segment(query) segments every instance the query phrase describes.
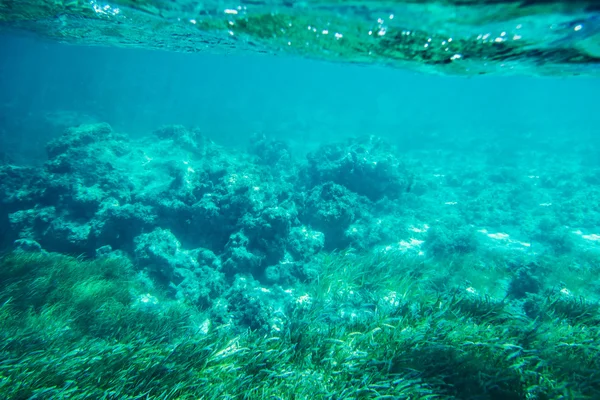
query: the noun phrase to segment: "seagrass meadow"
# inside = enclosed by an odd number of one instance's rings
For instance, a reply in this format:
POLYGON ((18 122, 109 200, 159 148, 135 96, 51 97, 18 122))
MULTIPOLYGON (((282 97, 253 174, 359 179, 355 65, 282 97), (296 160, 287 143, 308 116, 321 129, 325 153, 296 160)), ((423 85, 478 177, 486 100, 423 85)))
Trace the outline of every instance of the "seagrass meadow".
MULTIPOLYGON (((531 276, 560 264, 566 277, 576 272, 592 278, 597 260, 577 266, 560 257, 514 260, 512 266, 500 258, 483 268, 475 255, 440 261, 425 261, 405 256, 357 256, 349 252, 321 257, 315 264, 314 280, 303 283, 306 299, 286 314, 287 327, 272 333, 207 324, 207 316, 195 306, 168 299, 161 288, 152 288, 127 259, 84 260, 53 254, 13 254, 2 257, 0 390, 7 399, 69 398, 170 399, 225 398, 398 398, 431 399, 472 398, 516 399, 596 398, 600 389, 598 335, 600 312, 597 304, 536 281, 531 276), (450 286, 480 279, 489 274, 488 283, 508 281, 510 295, 501 299, 450 286), (528 292, 527 285, 543 285, 535 294, 528 292), (450 277, 449 266, 461 272, 450 277), (349 310, 350 316, 340 315, 340 308, 349 310)), ((581 277, 581 291, 590 280, 581 277)))

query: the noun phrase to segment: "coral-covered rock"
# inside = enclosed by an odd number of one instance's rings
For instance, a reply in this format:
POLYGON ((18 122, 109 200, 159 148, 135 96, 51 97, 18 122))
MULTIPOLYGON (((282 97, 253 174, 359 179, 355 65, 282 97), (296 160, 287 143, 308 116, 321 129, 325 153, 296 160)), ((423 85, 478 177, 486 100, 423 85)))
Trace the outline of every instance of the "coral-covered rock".
POLYGON ((316 254, 323 249, 325 242, 325 238, 323 233, 318 231, 313 230, 305 226, 299 226, 291 229, 287 244, 287 250, 295 260, 306 261, 312 256, 316 254))
POLYGON ((293 224, 296 224, 297 218, 297 213, 294 207, 290 206, 278 206, 266 208, 256 216, 247 213, 241 220, 240 224, 245 234, 249 238, 248 249, 262 258, 265 266, 277 264, 284 257, 288 238, 293 224))
POLYGON ((189 269, 197 266, 198 262, 194 256, 183 250, 179 241, 169 230, 158 228, 149 233, 140 235, 135 238, 135 257, 142 266, 146 267, 167 283, 180 282, 181 278, 177 271, 177 268, 185 267, 189 269))
POLYGON ((242 232, 238 232, 231 235, 230 239, 226 246, 223 256, 223 269, 226 274, 248 273, 252 274, 253 273, 260 274, 265 266, 263 263, 264 256, 254 253, 249 249, 250 241, 248 237, 242 232))
POLYGON ((275 331, 276 332, 281 331, 287 322, 286 312, 290 310, 292 303, 292 297, 281 289, 277 287, 271 288, 262 287, 259 282, 248 276, 238 275, 226 295, 228 302, 227 312, 229 313, 228 319, 233 323, 259 330, 267 332, 275 331))
POLYGON ((328 249, 343 248, 349 245, 349 241, 345 234, 350 225, 356 221, 362 216, 367 214, 367 209, 368 200, 352 192, 343 186, 330 182, 318 186, 312 189, 308 194, 305 204, 305 208, 301 218, 303 223, 325 234, 325 247, 328 249))
POLYGON ((203 149, 203 145, 205 141, 200 132, 194 129, 190 130, 182 125, 165 125, 155 130, 154 133, 159 139, 172 141, 176 146, 185 147, 189 152, 201 153, 203 149))
POLYGON ((12 230, 18 234, 20 238, 34 239, 38 240, 44 236, 50 225, 57 217, 55 207, 35 207, 30 209, 25 209, 17 211, 8 215, 8 220, 11 226, 12 230))
POLYGON ((98 124, 84 124, 77 127, 68 128, 62 136, 50 142, 47 146, 47 153, 49 158, 54 158, 61 155, 78 148, 85 148, 91 144, 105 141, 109 139, 113 132, 111 126, 106 123, 100 123, 98 124))
POLYGON ((16 252, 35 253, 44 252, 42 246, 37 242, 33 240, 25 239, 19 239, 14 241, 14 251, 16 252))
POLYGON ((28 206, 34 206, 43 194, 47 183, 46 177, 43 172, 39 168, 31 167, 21 167, 10 165, 0 166, 0 205, 2 205, 2 210, 11 211, 9 210, 21 209, 28 206))
POLYGON ((269 139, 263 134, 254 134, 251 139, 250 152, 258 157, 258 159, 261 164, 269 166, 276 170, 277 173, 283 173, 287 170, 288 171, 293 170, 291 152, 287 144, 279 140, 273 140, 269 139))
POLYGON ((47 145, 48 161, 43 168, 29 169, 6 166, 0 168, 0 196, 7 207, 0 226, 10 240, 21 238, 38 241, 45 249, 99 257, 117 251, 135 255, 146 265, 162 265, 154 274, 175 287, 175 293, 186 293, 201 303, 207 303, 205 295, 191 294, 202 292, 178 286, 186 279, 191 282, 194 275, 211 276, 208 272, 196 272, 198 262, 182 267, 171 259, 184 255, 195 258, 190 249, 210 249, 215 258, 210 269, 225 274, 230 278, 239 273, 250 274, 256 279, 274 284, 292 283, 305 275, 302 264, 324 248, 331 249, 351 246, 362 249, 381 239, 380 229, 368 222, 375 205, 369 200, 390 197, 409 179, 398 160, 384 151, 385 146, 373 138, 324 147, 310 157, 309 168, 301 176, 285 143, 258 135, 252 140, 251 151, 253 156, 228 150, 210 141, 197 130, 178 125, 163 126, 155 131, 153 137, 129 139, 104 124, 83 124, 69 129, 47 145), (156 250, 167 243, 178 243, 176 252, 148 255, 149 248, 141 243, 150 240, 156 250))
POLYGON ((376 201, 386 197, 394 199, 409 191, 412 183, 412 176, 403 162, 396 158, 389 145, 373 136, 359 140, 352 140, 345 143, 326 145, 321 147, 315 152, 308 155, 309 166, 308 171, 309 178, 314 185, 330 181, 343 186, 350 190, 371 200, 376 201))
POLYGON ((205 249, 187 250, 183 249, 178 239, 168 230, 158 228, 148 234, 143 234, 135 238, 136 245, 135 254, 139 263, 161 282, 172 291, 175 297, 183 301, 189 302, 204 308, 209 307, 214 299, 218 298, 225 289, 225 283, 224 276, 217 270, 219 263, 214 254, 205 249))
POLYGON ((154 227, 157 217, 152 207, 138 203, 128 204, 121 204, 117 199, 111 198, 106 198, 102 203, 91 222, 90 240, 95 248, 104 245, 111 245, 113 248, 131 250, 133 239, 143 231, 149 231, 154 227))
POLYGON ((91 228, 89 224, 75 220, 68 220, 64 218, 57 218, 51 221, 49 228, 44 233, 41 240, 45 247, 54 251, 71 254, 85 254, 91 252, 88 240, 91 228))

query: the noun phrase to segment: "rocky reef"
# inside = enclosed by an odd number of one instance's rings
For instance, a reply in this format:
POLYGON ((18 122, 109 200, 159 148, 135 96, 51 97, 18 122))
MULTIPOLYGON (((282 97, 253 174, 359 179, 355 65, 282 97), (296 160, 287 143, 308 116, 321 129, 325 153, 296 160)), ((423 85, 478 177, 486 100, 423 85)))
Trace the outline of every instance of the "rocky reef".
POLYGON ((248 154, 222 148, 196 131, 180 126, 167 126, 157 129, 151 137, 135 140, 116 132, 106 122, 70 128, 47 145, 48 161, 41 167, 18 167, 7 165, 0 167, 1 227, 6 245, 13 241, 35 243, 44 250, 94 258, 121 252, 131 257, 155 279, 171 289, 176 296, 206 307, 231 284, 239 286, 237 275, 245 275, 264 284, 291 284, 308 279, 307 262, 323 249, 361 248, 396 239, 376 221, 383 204, 397 204, 410 189, 413 174, 379 139, 369 138, 323 147, 308 156, 308 164, 294 162, 285 144, 258 136, 254 137, 248 154))
MULTIPOLYGON (((277 309, 286 296, 268 297, 266 291, 285 290, 314 279, 314 262, 328 252, 349 249, 365 253, 397 252, 441 260, 490 252, 525 255, 547 254, 562 255, 575 251, 593 252, 597 228, 600 224, 598 205, 584 200, 599 195, 594 168, 578 175, 577 181, 549 168, 540 177, 514 167, 481 171, 481 166, 424 154, 403 153, 375 137, 363 137, 320 146, 303 160, 296 160, 285 143, 254 135, 246 152, 220 147, 198 131, 181 126, 162 126, 149 136, 136 139, 115 131, 106 122, 67 128, 64 133, 47 144, 48 159, 40 168, 6 164, 0 167, 0 227, 4 249, 16 248, 84 256, 90 259, 123 255, 134 260, 137 267, 176 298, 204 308, 223 307, 230 311, 252 301, 229 299, 247 296, 247 292, 265 290, 261 296, 273 304, 258 309, 277 309), (546 199, 551 198, 562 207, 553 207, 546 199)), ((254 327, 271 325, 275 315, 238 311, 260 319, 241 318, 254 327)))

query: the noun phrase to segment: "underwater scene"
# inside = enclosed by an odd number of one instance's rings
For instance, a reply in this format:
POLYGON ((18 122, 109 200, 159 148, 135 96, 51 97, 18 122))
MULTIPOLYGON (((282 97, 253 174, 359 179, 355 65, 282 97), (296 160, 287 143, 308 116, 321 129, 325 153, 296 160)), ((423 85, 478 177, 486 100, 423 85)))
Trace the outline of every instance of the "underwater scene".
POLYGON ((593 0, 408 0, 404 1, 282 0, 195 1, 191 0, 0 0, 0 400, 89 399, 467 399, 471 400, 600 399, 600 2, 593 0))

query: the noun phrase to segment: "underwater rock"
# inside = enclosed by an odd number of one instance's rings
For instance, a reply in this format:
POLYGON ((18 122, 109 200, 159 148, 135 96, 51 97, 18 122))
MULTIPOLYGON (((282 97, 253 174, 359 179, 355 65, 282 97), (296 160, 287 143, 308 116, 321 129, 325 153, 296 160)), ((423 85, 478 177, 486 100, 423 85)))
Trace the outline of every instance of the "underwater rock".
MULTIPOLYGON (((260 176, 247 166, 241 164, 237 170, 248 171, 243 173, 229 173, 218 179, 210 193, 204 194, 200 200, 192 206, 191 229, 195 229, 196 234, 202 234, 215 251, 222 251, 225 247, 229 237, 243 227, 253 230, 258 229, 257 224, 273 224, 270 230, 274 229, 283 235, 286 230, 285 225, 290 222, 280 221, 274 216, 272 221, 263 221, 271 212, 267 209, 279 207, 279 194, 282 190, 280 185, 261 179, 267 175, 264 171, 260 176)), ((249 233, 248 237, 253 240, 254 233, 249 233)))
POLYGON ((71 213, 74 217, 90 219, 95 215, 104 199, 105 194, 98 184, 90 186, 85 186, 78 182, 74 182, 71 188, 71 192, 69 196, 69 206, 71 213))
POLYGON ((31 252, 36 253, 41 252, 45 252, 42 247, 39 243, 33 240, 25 239, 19 239, 14 241, 14 252, 25 252, 27 253, 31 252))
POLYGON ((82 223, 78 221, 71 221, 61 218, 56 218, 51 223, 48 229, 44 233, 42 242, 54 251, 70 254, 78 254, 87 253, 90 251, 88 239, 91 228, 89 223, 82 223))
POLYGON ((539 277, 535 276, 535 265, 531 265, 520 268, 512 278, 509 284, 508 293, 518 299, 524 298, 529 294, 538 294, 542 288, 542 283, 539 277))
POLYGON ((103 188, 110 185, 113 190, 118 180, 124 187, 128 188, 127 179, 123 170, 119 170, 115 164, 118 159, 129 152, 129 144, 126 138, 122 135, 114 133, 109 124, 103 123, 102 124, 82 125, 80 127, 67 129, 60 137, 50 142, 47 146, 48 160, 45 164, 45 169, 49 172, 57 175, 52 178, 56 179, 67 174, 75 174, 71 178, 77 178, 83 186, 98 184, 103 188))
POLYGON ((190 238, 201 237, 212 248, 216 250, 224 248, 235 228, 237 222, 237 218, 231 216, 221 210, 219 199, 218 195, 207 194, 199 201, 192 206, 191 211, 190 238))
POLYGON ((238 326, 245 326, 265 332, 275 331, 276 332, 281 331, 287 322, 286 312, 291 309, 293 297, 277 286, 269 288, 261 287, 259 282, 248 276, 238 275, 235 279, 230 289, 226 292, 228 319, 238 326))
POLYGON ((190 254, 194 255, 199 265, 208 268, 212 269, 216 271, 220 271, 222 267, 222 264, 220 259, 214 252, 209 249, 201 248, 198 249, 190 250, 190 254))
POLYGON ((287 206, 276 206, 263 209, 259 215, 255 216, 248 213, 241 219, 239 224, 245 234, 249 239, 247 247, 252 253, 257 254, 262 259, 265 266, 277 264, 284 257, 285 253, 288 236, 293 225, 297 225, 297 212, 295 207, 287 206))
POLYGON ((11 230, 22 238, 26 238, 40 240, 48 229, 57 216, 55 207, 33 207, 35 208, 20 210, 8 215, 8 221, 10 224, 11 230))
POLYGON ((287 250, 295 260, 306 261, 311 257, 319 252, 324 248, 325 242, 325 237, 323 233, 318 231, 313 230, 305 226, 298 226, 291 229, 287 244, 287 250))
POLYGON ((247 214, 254 215, 260 214, 262 209, 277 202, 277 197, 281 189, 276 185, 270 184, 269 173, 262 167, 252 164, 252 159, 224 149, 212 143, 206 142, 202 145, 201 154, 189 153, 187 146, 169 139, 187 134, 183 127, 171 127, 160 130, 160 137, 168 138, 149 145, 144 151, 147 160, 144 173, 140 175, 139 181, 146 183, 144 187, 140 187, 134 194, 135 199, 155 208, 158 216, 157 224, 170 229, 178 236, 187 247, 207 247, 219 253, 223 251, 230 235, 238 231, 241 218, 247 214))
POLYGON ((180 138, 188 137, 189 133, 186 127, 182 125, 163 125, 155 130, 153 133, 161 140, 167 139, 171 139, 176 140, 180 138))
POLYGON ((264 272, 264 276, 267 282, 272 283, 279 283, 281 279, 281 272, 278 266, 271 266, 266 268, 264 272))
POLYGON ((156 228, 150 233, 138 235, 134 240, 136 246, 134 251, 136 258, 140 265, 148 269, 157 277, 167 283, 178 282, 182 279, 177 269, 182 267, 190 269, 198 266, 198 261, 187 251, 182 249, 179 241, 169 229, 156 228))
POLYGON ((110 255, 113 251, 112 247, 109 245, 105 245, 101 247, 97 249, 96 248, 95 254, 97 258, 105 257, 110 255))
POLYGON ((343 186, 330 182, 315 187, 309 192, 305 201, 305 207, 300 219, 305 224, 325 234, 325 248, 331 250, 345 248, 349 243, 344 233, 353 222, 357 221, 360 217, 368 215, 367 208, 368 200, 352 192, 343 186))
POLYGON ((79 148, 83 148, 93 143, 103 142, 109 140, 113 132, 111 126, 106 123, 99 123, 97 124, 84 124, 77 127, 67 128, 62 136, 50 142, 46 147, 48 156, 50 158, 55 158, 69 151, 79 148))
POLYGON ((222 256, 223 260, 223 271, 229 275, 233 275, 239 273, 259 273, 262 269, 264 255, 263 257, 250 251, 248 247, 250 242, 249 238, 242 232, 237 232, 232 234, 226 246, 225 251, 222 256))
POLYGON ((210 307, 215 299, 219 298, 226 287, 224 275, 218 271, 220 264, 219 260, 213 253, 206 249, 184 250, 179 241, 169 230, 158 228, 148 234, 142 234, 135 238, 136 247, 135 254, 140 266, 144 267, 156 279, 172 293, 174 297, 203 308, 210 307))
POLYGON ((314 270, 309 267, 310 260, 310 256, 306 256, 306 259, 295 260, 293 256, 289 253, 286 253, 278 264, 265 268, 263 274, 255 277, 260 281, 268 284, 270 288, 273 285, 277 285, 289 287, 293 287, 301 282, 307 282, 315 279, 314 270))
POLYGON ((32 238, 35 230, 31 224, 35 221, 34 212, 25 211, 35 209, 37 204, 45 191, 45 174, 37 168, 21 167, 10 165, 0 166, 0 246, 10 246, 13 240, 17 238, 32 238))
POLYGON ((126 204, 122 204, 117 200, 113 198, 107 198, 102 203, 98 211, 90 222, 91 227, 90 234, 90 240, 95 246, 102 245, 110 245, 116 248, 121 248, 130 251, 135 237, 145 230, 150 231, 156 224, 157 217, 152 207, 140 203, 126 204))
POLYGON ((205 140, 197 130, 188 130, 184 125, 164 125, 153 132, 159 139, 172 141, 173 144, 180 147, 185 148, 189 151, 201 155, 204 149, 204 142, 205 140))
POLYGON ((261 164, 271 166, 276 171, 283 172, 292 168, 292 159, 290 150, 287 144, 279 140, 268 139, 264 134, 254 134, 251 139, 250 148, 250 152, 258 157, 258 159, 261 164))
POLYGON ((255 262, 234 270, 263 274, 263 268, 256 269, 258 265, 276 265, 283 259, 291 226, 297 225, 295 205, 289 201, 290 191, 284 180, 274 181, 267 167, 252 164, 253 159, 224 149, 204 139, 198 132, 179 126, 165 126, 155 132, 157 138, 132 141, 114 132, 109 124, 90 124, 68 129, 48 145, 49 160, 42 169, 23 169, 7 166, 1 168, 0 196, 5 204, 11 204, 4 217, 4 228, 16 236, 34 239, 50 250, 94 255, 97 249, 107 245, 134 254, 136 245, 133 238, 158 227, 168 230, 181 239, 186 248, 209 248, 219 255, 225 252, 224 261, 231 255, 233 246, 226 248, 231 236, 245 228, 249 243, 246 250, 267 263, 255 262), (45 204, 55 208, 46 210, 45 204), (288 202, 284 211, 283 202, 288 202))
POLYGON ((361 139, 352 139, 345 143, 334 144, 322 146, 315 152, 311 153, 307 156, 309 165, 308 172, 310 180, 316 185, 331 181, 348 189, 373 201, 377 201, 385 197, 395 199, 410 190, 412 176, 403 163, 394 156, 394 152, 390 145, 375 137, 369 137, 361 139))
POLYGON ((344 236, 347 241, 352 244, 352 247, 356 249, 367 250, 377 243, 381 243, 383 239, 381 225, 375 221, 368 219, 362 219, 357 221, 349 226, 344 233, 344 236))
POLYGON ((25 167, 10 165, 0 166, 0 203, 2 206, 1 211, 8 212, 23 208, 35 206, 45 190, 47 183, 46 175, 39 168, 31 167, 25 167))
POLYGON ((105 245, 95 250, 95 255, 96 259, 109 258, 121 260, 128 260, 129 263, 130 258, 129 254, 121 250, 113 250, 110 245, 105 245))
POLYGON ((208 249, 199 248, 187 251, 188 254, 195 258, 197 265, 190 267, 182 267, 177 269, 177 273, 184 279, 178 284, 171 283, 171 289, 175 291, 175 297, 183 301, 190 302, 202 309, 206 309, 212 306, 216 300, 220 298, 228 286, 224 275, 221 271, 221 261, 213 252, 208 249))
POLYGON ((170 286, 171 291, 175 292, 174 297, 180 300, 193 304, 202 309, 210 308, 217 299, 219 299, 228 286, 223 274, 208 268, 199 267, 192 269, 182 268, 178 268, 177 272, 181 280, 180 282, 172 282, 170 286))
POLYGON ((45 165, 49 182, 44 201, 53 205, 62 210, 61 216, 65 224, 81 224, 81 220, 92 225, 87 229, 92 231, 91 241, 85 248, 93 254, 94 249, 106 244, 115 244, 114 241, 97 242, 96 238, 100 236, 97 225, 105 225, 106 203, 124 203, 129 200, 134 187, 131 180, 131 173, 121 166, 122 159, 129 153, 129 144, 123 136, 114 133, 109 124, 84 125, 66 130, 64 134, 50 143, 48 147, 49 160, 45 165))
POLYGON ((227 311, 230 315, 230 319, 237 324, 259 330, 268 331, 268 307, 262 299, 259 283, 247 276, 238 275, 232 286, 227 293, 228 304, 227 311))

